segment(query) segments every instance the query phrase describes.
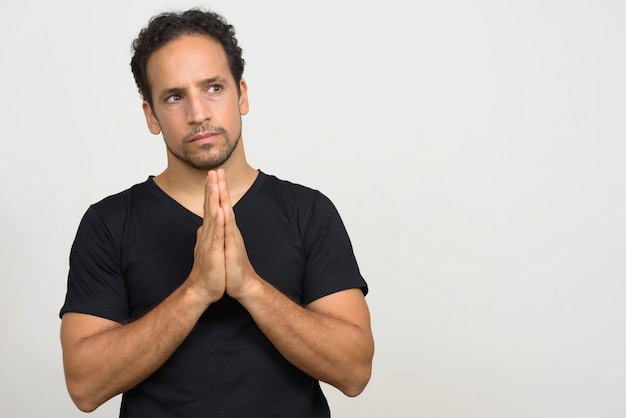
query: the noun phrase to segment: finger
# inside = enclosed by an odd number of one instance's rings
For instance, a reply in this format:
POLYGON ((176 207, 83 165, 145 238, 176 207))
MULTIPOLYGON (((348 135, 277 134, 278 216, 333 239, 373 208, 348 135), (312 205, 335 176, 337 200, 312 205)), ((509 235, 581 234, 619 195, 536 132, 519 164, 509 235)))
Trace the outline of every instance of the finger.
POLYGON ((197 242, 209 242, 213 234, 215 210, 215 200, 219 204, 219 193, 215 194, 216 186, 215 188, 216 174, 213 170, 207 173, 207 178, 205 184, 205 190, 203 204, 203 221, 202 226, 198 229, 197 242))
POLYGON ((225 226, 225 220, 224 212, 221 208, 217 208, 216 213, 214 225, 212 232, 212 237, 213 237, 211 246, 218 249, 222 250, 224 248, 225 226))
POLYGON ((205 183, 204 197, 203 206, 204 219, 205 221, 210 217, 209 214, 209 200, 211 193, 211 181, 212 173, 210 170, 207 174, 207 177, 205 183))
POLYGON ((209 171, 205 185, 205 195, 203 207, 204 211, 204 222, 209 224, 213 221, 216 214, 216 211, 219 206, 219 188, 217 184, 217 172, 213 171, 209 171))
POLYGON ((232 210, 230 207, 222 208, 224 216, 224 230, 226 239, 226 243, 227 247, 230 243, 236 242, 236 230, 237 228, 232 210))
POLYGON ((236 234, 238 231, 235 219, 234 209, 233 209, 227 184, 224 169, 219 169, 218 173, 220 196, 220 206, 224 212, 224 219, 226 231, 225 232, 227 237, 235 238, 236 234))
POLYGON ((227 203, 222 205, 221 208, 223 210, 224 218, 225 247, 229 257, 236 257, 243 250, 245 253, 245 247, 243 238, 236 222, 235 214, 233 208, 230 204, 230 198, 227 203))
POLYGON ((225 208, 231 206, 230 196, 229 194, 228 187, 226 179, 225 170, 223 169, 218 169, 216 175, 217 173, 217 181, 219 189, 220 195, 220 206, 225 208))

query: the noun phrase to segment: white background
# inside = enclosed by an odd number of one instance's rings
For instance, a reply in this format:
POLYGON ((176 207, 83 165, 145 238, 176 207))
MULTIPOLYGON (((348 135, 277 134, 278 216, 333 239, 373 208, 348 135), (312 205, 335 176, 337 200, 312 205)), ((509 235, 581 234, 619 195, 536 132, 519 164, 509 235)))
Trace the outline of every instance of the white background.
MULTIPOLYGON (((349 230, 360 266, 370 285, 370 304, 377 347, 372 381, 360 398, 346 398, 333 388, 325 388, 335 417, 626 417, 626 215, 626 4, 623 0, 433 1, 223 1, 208 4, 236 26, 245 57, 252 111, 244 119, 244 136, 250 163, 266 172, 322 190, 336 203, 349 230)), ((0 319, 0 414, 4 417, 79 417, 65 390, 61 361, 58 311, 64 300, 68 253, 79 221, 89 204, 160 172, 166 163, 162 139, 148 134, 129 66, 131 41, 154 13, 198 4, 181 1, 35 1, 2 3, 0 31, 1 86, 0 113, 0 319)), ((116 417, 118 397, 91 414, 95 417, 116 417)))

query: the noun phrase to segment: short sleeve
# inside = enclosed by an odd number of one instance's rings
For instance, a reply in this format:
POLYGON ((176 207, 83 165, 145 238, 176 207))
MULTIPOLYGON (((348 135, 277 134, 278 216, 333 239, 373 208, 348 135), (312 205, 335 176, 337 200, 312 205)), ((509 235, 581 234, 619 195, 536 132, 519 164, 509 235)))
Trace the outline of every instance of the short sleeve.
POLYGON ((313 203, 311 214, 304 237, 305 259, 305 271, 303 283, 303 302, 307 304, 319 298, 336 292, 353 288, 360 288, 365 295, 368 291, 367 285, 360 272, 347 231, 336 208, 328 198, 317 191, 317 196, 313 203))
POLYGON ((70 254, 70 264, 65 302, 59 315, 69 312, 83 313, 101 317, 122 323, 129 318, 129 307, 127 289, 122 270, 121 247, 123 232, 123 224, 117 226, 117 230, 112 227, 113 222, 106 222, 96 206, 91 206, 84 215, 79 226, 70 254))

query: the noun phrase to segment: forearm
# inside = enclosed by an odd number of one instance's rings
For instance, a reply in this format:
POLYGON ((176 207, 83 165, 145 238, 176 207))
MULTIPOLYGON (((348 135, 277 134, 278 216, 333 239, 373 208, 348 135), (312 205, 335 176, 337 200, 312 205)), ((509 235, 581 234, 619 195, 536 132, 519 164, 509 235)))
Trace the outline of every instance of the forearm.
POLYGON ((105 328, 88 336, 73 340, 68 330, 71 325, 62 324, 62 340, 65 332, 64 357, 64 364, 68 389, 79 410, 92 411, 112 397, 130 389, 145 379, 162 365, 180 345, 191 331, 206 307, 189 287, 184 284, 161 303, 142 317, 130 323, 122 325, 112 323, 105 328))
POLYGON ((226 293, 238 300, 251 315, 255 322, 282 355, 296 367, 313 377, 333 385, 349 396, 356 396, 362 391, 370 378, 373 353, 373 340, 371 332, 369 312, 362 293, 360 289, 349 289, 325 296, 304 307, 300 306, 257 275, 248 258, 243 238, 237 226, 224 181, 223 204, 224 222, 226 293))
POLYGON ((249 292, 239 300, 250 313, 259 327, 283 356, 295 366, 315 378, 333 385, 349 396, 356 396, 362 391, 370 378, 373 353, 373 340, 369 326, 369 314, 364 304, 367 318, 367 326, 350 322, 344 319, 310 307, 303 307, 294 302, 271 285, 259 278, 249 292))

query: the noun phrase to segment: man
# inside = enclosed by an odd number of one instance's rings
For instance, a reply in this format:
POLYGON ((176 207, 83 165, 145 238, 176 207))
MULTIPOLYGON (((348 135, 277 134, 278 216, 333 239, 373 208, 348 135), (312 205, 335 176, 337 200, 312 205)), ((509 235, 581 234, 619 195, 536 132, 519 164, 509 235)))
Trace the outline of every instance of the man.
POLYGON ((319 192, 278 179, 252 168, 246 160, 241 133, 241 116, 248 112, 247 84, 242 78, 244 63, 232 27, 216 14, 199 10, 155 16, 134 42, 131 66, 141 95, 148 128, 154 135, 162 133, 167 151, 167 167, 161 174, 91 206, 81 221, 71 253, 67 296, 62 311, 61 337, 66 381, 72 400, 82 411, 91 411, 115 395, 123 393, 120 417, 329 417, 329 409, 318 382, 325 381, 352 397, 360 394, 369 380, 374 347, 365 295, 368 286, 360 275, 346 231, 333 205, 319 192))

